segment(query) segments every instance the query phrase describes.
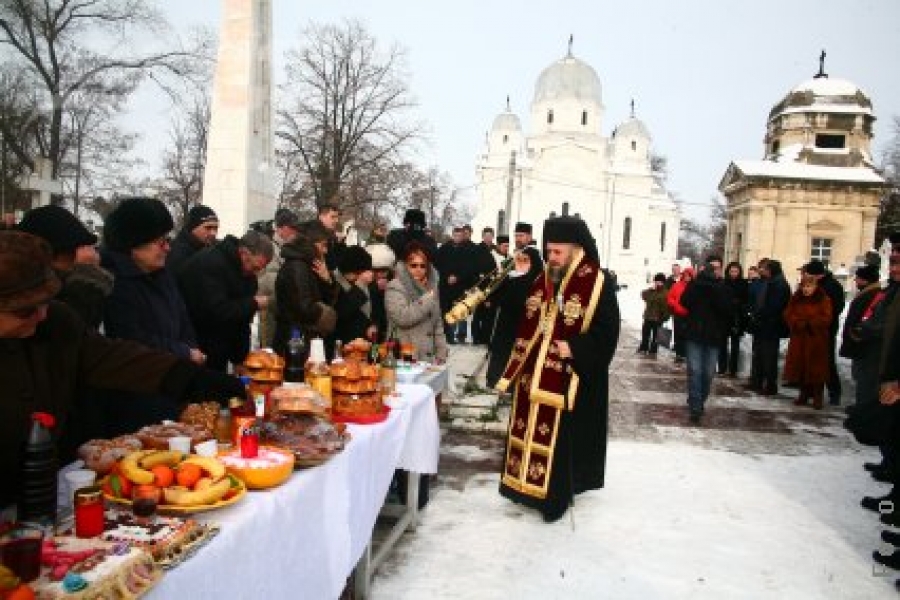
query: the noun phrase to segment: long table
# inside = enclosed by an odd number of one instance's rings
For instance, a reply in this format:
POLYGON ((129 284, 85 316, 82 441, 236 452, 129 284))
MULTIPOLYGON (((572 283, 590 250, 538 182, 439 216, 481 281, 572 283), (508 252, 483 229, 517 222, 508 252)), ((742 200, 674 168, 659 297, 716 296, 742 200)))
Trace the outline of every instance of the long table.
POLYGON ((357 563, 367 550, 375 522, 382 507, 395 469, 403 469, 415 473, 437 473, 440 435, 432 388, 421 384, 399 385, 400 397, 391 400, 392 409, 387 421, 373 425, 349 425, 351 439, 345 450, 320 467, 298 471, 283 485, 275 489, 248 493, 248 497, 232 506, 218 511, 198 515, 198 519, 219 524, 222 531, 194 556, 167 574, 148 598, 246 598, 325 599, 338 597, 357 563))

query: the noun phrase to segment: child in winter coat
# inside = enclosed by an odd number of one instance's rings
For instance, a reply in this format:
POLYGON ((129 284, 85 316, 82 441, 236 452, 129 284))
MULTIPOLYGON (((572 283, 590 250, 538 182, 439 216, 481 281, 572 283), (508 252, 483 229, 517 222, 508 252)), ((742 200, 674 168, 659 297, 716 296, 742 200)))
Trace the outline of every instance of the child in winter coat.
POLYGON ((798 290, 793 294, 783 315, 790 332, 790 336, 783 376, 785 381, 799 384, 800 394, 794 404, 799 406, 807 404, 811 398, 815 409, 822 409, 824 386, 829 376, 829 343, 832 309, 830 299, 818 285, 815 276, 804 275, 798 290))
POLYGON ((646 354, 650 356, 656 356, 658 349, 658 333, 660 326, 670 317, 667 302, 667 292, 664 286, 666 279, 664 273, 658 273, 654 276, 653 285, 649 288, 642 291, 641 296, 646 305, 643 315, 643 323, 641 335, 641 341, 637 352, 646 354))

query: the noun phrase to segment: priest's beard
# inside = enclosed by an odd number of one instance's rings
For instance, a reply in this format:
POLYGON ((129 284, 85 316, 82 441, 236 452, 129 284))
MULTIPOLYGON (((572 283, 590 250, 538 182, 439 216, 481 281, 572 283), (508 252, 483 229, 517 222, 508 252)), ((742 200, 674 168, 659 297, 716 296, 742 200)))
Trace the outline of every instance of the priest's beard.
POLYGON ((551 282, 555 284, 559 284, 563 279, 568 268, 568 266, 557 267, 551 266, 549 268, 549 275, 551 282))

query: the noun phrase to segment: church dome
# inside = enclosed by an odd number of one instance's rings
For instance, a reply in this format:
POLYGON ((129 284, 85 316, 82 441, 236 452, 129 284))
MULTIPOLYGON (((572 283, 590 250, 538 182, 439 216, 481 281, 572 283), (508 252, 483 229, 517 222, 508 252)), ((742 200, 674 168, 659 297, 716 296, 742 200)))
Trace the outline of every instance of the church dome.
POLYGON ((507 111, 500 114, 494 119, 492 126, 492 131, 497 132, 521 132, 521 123, 519 117, 511 112, 507 111))
POLYGON ((574 57, 571 53, 543 70, 537 81, 533 100, 535 104, 546 101, 567 100, 580 100, 594 102, 601 105, 601 82, 595 70, 588 64, 574 57))
POLYGON ((618 126, 615 131, 615 137, 637 137, 647 139, 651 138, 649 131, 644 123, 640 120, 634 117, 630 117, 627 121, 618 126))
POLYGON ((826 75, 822 75, 807 80, 797 85, 777 104, 770 110, 770 119, 786 114, 799 113, 867 114, 872 116, 872 104, 870 98, 860 87, 849 81, 837 78, 831 78, 826 75))

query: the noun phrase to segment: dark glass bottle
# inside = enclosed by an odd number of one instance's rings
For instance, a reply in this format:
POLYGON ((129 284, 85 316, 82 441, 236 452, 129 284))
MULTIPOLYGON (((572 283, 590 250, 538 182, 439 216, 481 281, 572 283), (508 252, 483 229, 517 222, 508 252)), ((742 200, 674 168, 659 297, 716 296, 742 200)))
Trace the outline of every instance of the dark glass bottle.
POLYGON ((297 328, 293 328, 292 336, 287 345, 285 360, 284 382, 303 382, 305 377, 305 367, 308 357, 308 349, 303 336, 297 328))
POLYGON ((401 359, 401 351, 400 342, 396 334, 396 327, 391 325, 389 336, 388 346, 389 350, 389 354, 392 354, 395 360, 398 361, 401 359))
POLYGON ((58 463, 56 446, 50 431, 54 425, 53 415, 38 412, 33 414, 31 429, 26 445, 22 465, 22 474, 17 516, 19 521, 50 524, 55 522, 57 501, 57 481, 58 463))

